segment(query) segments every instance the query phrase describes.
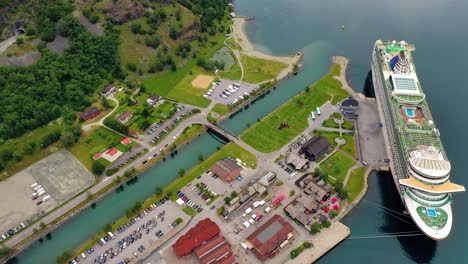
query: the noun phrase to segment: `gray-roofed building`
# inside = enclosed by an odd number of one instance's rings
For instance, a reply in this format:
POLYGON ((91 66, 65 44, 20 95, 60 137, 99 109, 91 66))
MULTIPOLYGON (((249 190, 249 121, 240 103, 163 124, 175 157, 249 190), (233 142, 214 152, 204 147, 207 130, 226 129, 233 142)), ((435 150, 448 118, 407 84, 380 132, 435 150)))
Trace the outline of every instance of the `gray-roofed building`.
POLYGON ((291 151, 287 157, 286 162, 294 166, 296 170, 300 170, 301 169, 306 165, 307 161, 304 154, 300 155, 297 154, 291 151))
POLYGON ((153 94, 147 99, 147 103, 151 106, 156 107, 161 104, 162 104, 164 100, 163 99, 163 98, 158 95, 154 94, 153 94))
POLYGON ((274 172, 268 171, 259 181, 262 185, 267 186, 271 185, 276 179, 276 174, 274 172))
POLYGON ((301 148, 299 152, 299 154, 304 154, 305 158, 309 160, 314 161, 321 157, 330 148, 330 144, 326 138, 322 136, 314 136, 309 140, 301 146, 301 148))
POLYGON ((110 84, 108 85, 102 89, 100 93, 102 96, 107 97, 113 94, 116 90, 114 85, 112 84, 110 84))
POLYGON ((358 113, 357 115, 359 104, 359 102, 353 98, 352 97, 348 97, 350 98, 346 99, 341 103, 340 110, 345 118, 346 119, 357 119, 358 117, 358 113))

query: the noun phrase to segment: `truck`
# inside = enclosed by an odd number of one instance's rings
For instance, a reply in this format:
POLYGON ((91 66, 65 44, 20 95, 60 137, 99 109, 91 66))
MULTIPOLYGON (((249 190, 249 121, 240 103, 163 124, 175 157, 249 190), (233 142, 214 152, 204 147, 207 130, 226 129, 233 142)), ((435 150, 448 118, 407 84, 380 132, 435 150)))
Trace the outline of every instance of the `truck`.
POLYGON ((48 201, 51 197, 50 195, 47 195, 43 197, 42 201, 44 202, 48 201))

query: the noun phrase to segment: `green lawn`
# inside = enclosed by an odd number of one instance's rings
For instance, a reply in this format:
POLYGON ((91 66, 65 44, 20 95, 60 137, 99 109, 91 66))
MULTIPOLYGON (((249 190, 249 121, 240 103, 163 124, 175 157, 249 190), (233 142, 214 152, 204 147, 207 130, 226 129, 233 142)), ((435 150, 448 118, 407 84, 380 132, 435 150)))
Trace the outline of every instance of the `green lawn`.
POLYGON ((191 216, 193 216, 198 213, 192 208, 188 206, 187 206, 182 209, 184 213, 185 212, 187 215, 191 216))
POLYGON ((177 138, 174 142, 173 144, 179 145, 181 143, 189 141, 188 139, 190 139, 194 137, 196 135, 198 135, 203 132, 202 131, 206 130, 205 126, 201 124, 193 124, 189 127, 186 127, 183 131, 177 138))
POLYGON ((0 153, 7 149, 12 150, 14 156, 22 156, 22 159, 18 161, 15 158, 5 163, 5 169, 0 172, 0 180, 3 180, 26 168, 34 163, 59 150, 62 149, 61 143, 59 142, 53 144, 44 149, 39 148, 39 142, 48 134, 56 130, 62 130, 65 125, 59 122, 54 121, 49 124, 38 128, 26 133, 19 137, 0 142, 0 153), (30 143, 34 143, 35 146, 31 154, 27 154, 25 150, 30 143))
POLYGON ((192 86, 191 82, 200 74, 207 75, 215 77, 212 72, 208 72, 198 67, 193 67, 191 73, 185 75, 169 92, 166 97, 182 102, 206 108, 210 104, 210 100, 203 97, 202 96, 206 89, 210 87, 210 85, 205 88, 197 88, 192 86))
POLYGON ((262 59, 250 56, 247 56, 241 53, 241 58, 242 64, 244 68, 244 76, 243 81, 253 83, 258 83, 276 78, 280 72, 288 66, 286 63, 275 61, 262 59))
POLYGON ((171 183, 165 190, 165 192, 171 191, 173 194, 171 198, 173 200, 177 200, 176 192, 182 188, 187 184, 195 179, 208 169, 217 161, 223 159, 227 157, 238 158, 245 162, 249 165, 256 167, 257 162, 257 158, 251 153, 239 146, 233 143, 229 143, 221 148, 221 149, 187 172, 181 177, 171 183))
MULTIPOLYGON (((120 150, 128 150, 129 146, 124 146, 119 142, 123 137, 103 127, 99 127, 88 134, 84 134, 80 140, 80 142, 75 144, 68 149, 87 169, 91 171, 92 163, 93 161, 92 156, 97 153, 112 147, 115 147, 120 150)), ((98 161, 107 166, 111 163, 102 158, 98 161)))
POLYGON ((339 64, 334 64, 328 74, 311 86, 309 92, 305 91, 294 97, 272 113, 241 134, 241 139, 254 148, 260 151, 268 153, 279 149, 286 144, 300 133, 307 128, 308 124, 307 118, 312 110, 330 100, 334 104, 348 97, 348 93, 343 89, 341 89, 342 85, 339 81, 333 78, 333 73, 339 71, 339 64), (287 122, 290 127, 279 130, 278 128, 283 122, 287 122))
MULTIPOLYGON (((346 152, 350 155, 354 157, 356 157, 356 152, 355 145, 354 134, 350 134, 344 133, 343 132, 342 137, 346 139, 346 144, 341 146, 340 145, 340 149, 346 152)), ((326 137, 332 146, 333 148, 337 145, 334 141, 335 137, 339 137, 339 133, 338 132, 320 131, 314 131, 314 135, 318 135, 326 137)))
POLYGON ((366 170, 365 166, 364 167, 353 170, 351 173, 346 186, 346 190, 348 191, 349 201, 352 202, 356 199, 359 194, 363 191, 364 185, 364 181, 365 181, 364 177, 366 170))
POLYGON ((220 116, 222 116, 227 115, 230 111, 229 107, 223 104, 217 103, 211 110, 211 111, 216 113, 220 116))
POLYGON ((354 160, 345 154, 339 151, 337 151, 330 157, 323 162, 320 166, 320 168, 326 172, 331 176, 335 177, 338 180, 343 182, 346 176, 348 169, 355 165, 356 163, 354 160))
POLYGON ((225 78, 223 79, 234 80, 240 80, 242 74, 240 66, 236 58, 236 63, 233 65, 229 71, 222 71, 219 73, 221 77, 225 78))

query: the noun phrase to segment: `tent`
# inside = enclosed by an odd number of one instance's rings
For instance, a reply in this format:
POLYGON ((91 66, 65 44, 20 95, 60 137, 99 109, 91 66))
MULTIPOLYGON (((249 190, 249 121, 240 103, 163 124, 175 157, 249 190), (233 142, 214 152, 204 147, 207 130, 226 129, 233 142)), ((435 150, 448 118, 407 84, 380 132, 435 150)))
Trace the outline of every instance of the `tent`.
POLYGON ((330 208, 329 207, 325 207, 324 210, 324 212, 328 213, 330 210, 330 208))
POLYGON ((179 205, 183 205, 184 203, 184 201, 183 200, 179 198, 179 199, 176 200, 176 203, 179 205))

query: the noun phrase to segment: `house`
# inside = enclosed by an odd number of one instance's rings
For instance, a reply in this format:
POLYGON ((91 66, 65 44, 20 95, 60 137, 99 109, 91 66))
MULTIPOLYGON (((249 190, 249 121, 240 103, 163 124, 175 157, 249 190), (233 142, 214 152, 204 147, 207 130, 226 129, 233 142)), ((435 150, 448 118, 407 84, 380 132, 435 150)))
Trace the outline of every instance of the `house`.
POLYGON ((226 158, 218 161, 210 167, 211 172, 216 175, 224 181, 229 183, 231 181, 236 179, 240 174, 242 168, 232 159, 232 158, 228 157, 226 158))
POLYGON ((155 94, 152 94, 147 100, 147 102, 150 106, 155 107, 156 107, 163 103, 163 98, 155 94))
POLYGON ((301 181, 300 185, 303 186, 304 191, 306 194, 313 195, 317 201, 327 200, 330 193, 321 186, 316 183, 312 180, 312 176, 308 176, 301 181))
POLYGON ((299 149, 299 154, 304 154, 305 158, 306 158, 311 161, 314 161, 318 159, 324 154, 327 152, 330 147, 330 144, 326 138, 322 136, 315 136, 302 145, 300 151, 299 149))
POLYGON ((276 214, 250 235, 247 237, 246 242, 247 246, 252 249, 254 253, 259 259, 263 261, 276 255, 289 241, 293 236, 293 228, 291 224, 282 217, 280 215, 276 214))
POLYGON ((295 153, 292 152, 287 156, 286 161, 287 163, 292 165, 297 170, 303 169, 304 167, 307 163, 307 159, 306 159, 304 154, 299 155, 295 153))
POLYGON ((346 119, 357 119, 358 117, 358 113, 359 102, 353 98, 352 97, 348 97, 350 98, 346 99, 341 103, 340 110, 345 118, 346 119))
POLYGON ((100 94, 105 97, 107 97, 113 94, 116 90, 115 86, 112 84, 107 85, 106 87, 101 90, 100 94))
POLYGON ((97 116, 102 112, 98 108, 94 106, 86 109, 81 113, 80 112, 80 117, 85 121, 93 118, 97 116))
POLYGON ((126 146, 133 142, 133 140, 131 139, 132 138, 127 137, 123 138, 120 142, 122 145, 126 146))
POLYGON ((119 121, 123 124, 127 123, 132 117, 133 116, 132 113, 131 113, 127 111, 128 112, 125 112, 121 114, 117 117, 119 121))
POLYGON ((276 179, 276 174, 274 172, 268 171, 264 174, 264 175, 258 182, 262 184, 262 185, 266 187, 271 185, 276 179))
POLYGON ((111 148, 109 149, 99 153, 97 153, 94 155, 93 156, 93 160, 97 160, 101 158, 103 158, 107 160, 112 163, 113 162, 122 155, 122 152, 118 150, 115 148, 111 148))

